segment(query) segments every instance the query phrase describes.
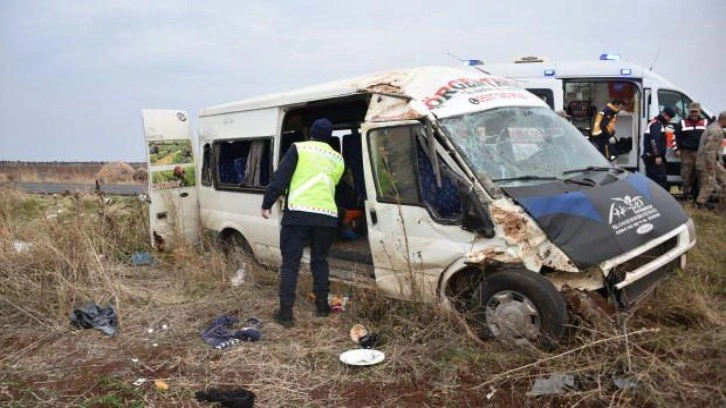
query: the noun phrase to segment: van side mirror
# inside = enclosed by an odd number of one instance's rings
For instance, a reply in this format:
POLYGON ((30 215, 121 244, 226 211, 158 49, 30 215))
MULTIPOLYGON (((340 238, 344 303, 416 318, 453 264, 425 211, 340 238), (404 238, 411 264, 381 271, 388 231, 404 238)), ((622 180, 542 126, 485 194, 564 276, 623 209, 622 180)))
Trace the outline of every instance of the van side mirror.
POLYGON ((487 238, 491 238, 495 236, 494 224, 484 203, 477 195, 473 188, 473 185, 463 185, 459 182, 459 192, 462 209, 462 218, 461 223, 464 230, 470 231, 487 238))

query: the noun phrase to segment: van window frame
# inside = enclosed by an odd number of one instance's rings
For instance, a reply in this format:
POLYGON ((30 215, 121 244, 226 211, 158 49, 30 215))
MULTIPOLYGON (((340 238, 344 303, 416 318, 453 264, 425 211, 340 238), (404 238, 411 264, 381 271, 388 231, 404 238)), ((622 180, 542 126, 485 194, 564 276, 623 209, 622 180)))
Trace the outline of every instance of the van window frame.
POLYGON ((249 193, 260 194, 264 194, 269 184, 261 186, 246 186, 229 184, 220 182, 219 162, 219 149, 216 147, 224 143, 245 142, 251 143, 258 140, 269 141, 269 178, 268 182, 271 182, 274 169, 273 161, 274 155, 274 146, 275 136, 261 136, 257 137, 222 138, 213 140, 211 145, 212 167, 212 178, 215 190, 224 191, 249 193))
MULTIPOLYGON (((425 208, 427 212, 433 221, 439 224, 446 225, 461 225, 463 217, 463 213, 459 215, 456 219, 449 219, 440 217, 433 209, 429 203, 424 199, 424 195, 421 187, 420 172, 417 155, 418 142, 415 132, 412 130, 419 125, 423 129, 425 125, 401 124, 403 125, 386 126, 369 129, 366 134, 370 166, 376 192, 376 201, 385 204, 403 205, 408 206, 425 208), (398 128, 408 128, 413 148, 409 152, 413 166, 415 187, 418 198, 418 202, 408 202, 382 197, 378 180, 378 174, 375 162, 376 155, 374 155, 372 141, 373 132, 388 129, 395 129, 398 128)), ((442 177, 444 177, 445 172, 442 172, 442 177)), ((439 160, 443 163, 443 158, 439 160)), ((452 182, 457 183, 452 178, 452 182)), ((434 139, 433 143, 437 143, 434 139)))

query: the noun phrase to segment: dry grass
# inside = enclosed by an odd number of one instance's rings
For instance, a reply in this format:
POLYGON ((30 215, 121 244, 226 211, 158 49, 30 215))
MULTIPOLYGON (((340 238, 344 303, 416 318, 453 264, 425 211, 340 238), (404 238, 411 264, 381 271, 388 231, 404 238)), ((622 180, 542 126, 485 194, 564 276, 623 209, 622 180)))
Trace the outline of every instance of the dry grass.
POLYGON ((149 251, 146 206, 134 198, 113 199, 109 205, 95 196, 42 198, 4 189, 0 194, 0 343, 4 352, 0 359, 0 403, 4 406, 118 407, 133 406, 206 406, 194 401, 193 392, 209 387, 253 389, 261 407, 354 407, 405 406, 417 407, 542 406, 715 406, 726 404, 724 307, 726 271, 726 236, 723 229, 724 216, 698 212, 692 214, 699 227, 699 244, 690 256, 690 266, 668 282, 633 316, 621 316, 618 332, 600 333, 583 323, 561 349, 549 354, 526 345, 476 341, 469 333, 461 317, 430 305, 392 300, 370 291, 334 284, 334 292, 352 296, 348 310, 325 319, 314 317, 314 308, 305 299, 311 288, 309 273, 301 274, 296 311, 297 327, 286 330, 271 321, 277 302, 277 274, 241 257, 227 257, 208 244, 205 251, 181 246, 156 255, 155 266, 132 266, 128 259, 134 251, 149 251), (224 351, 213 350, 200 340, 198 331, 222 313, 265 320, 262 342, 244 343, 224 351), (337 359, 341 351, 356 347, 347 334, 355 322, 384 335, 386 359, 381 365, 360 368, 343 366, 337 359), (120 319, 120 334, 111 339, 94 330, 72 331, 69 324, 69 314, 88 300, 116 306, 120 319), (560 396, 527 397, 526 393, 538 377, 565 372, 575 377, 575 387, 560 396), (150 382, 138 387, 131 384, 139 377, 165 380, 172 387, 165 393, 157 392, 150 382), (248 279, 241 287, 231 287, 229 278, 244 263, 248 279), (32 251, 18 253, 12 248, 15 239, 33 243, 32 251), (627 391, 613 386, 613 378, 625 378, 637 385, 627 391))

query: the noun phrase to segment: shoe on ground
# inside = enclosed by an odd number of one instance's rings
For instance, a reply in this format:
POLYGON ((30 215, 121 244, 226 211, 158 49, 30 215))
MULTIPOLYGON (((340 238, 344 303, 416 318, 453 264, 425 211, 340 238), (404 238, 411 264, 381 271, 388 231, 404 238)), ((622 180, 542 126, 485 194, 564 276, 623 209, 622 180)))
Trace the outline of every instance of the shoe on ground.
POLYGON ((696 203, 696 208, 700 210, 715 210, 716 206, 712 203, 708 202, 706 203, 696 203))
POLYGON ((290 328, 294 326, 294 319, 292 311, 292 308, 281 308, 276 310, 274 314, 274 321, 286 328, 290 328))
POLYGON ((321 300, 316 300, 316 315, 319 317, 328 317, 330 313, 330 307, 326 298, 321 300))

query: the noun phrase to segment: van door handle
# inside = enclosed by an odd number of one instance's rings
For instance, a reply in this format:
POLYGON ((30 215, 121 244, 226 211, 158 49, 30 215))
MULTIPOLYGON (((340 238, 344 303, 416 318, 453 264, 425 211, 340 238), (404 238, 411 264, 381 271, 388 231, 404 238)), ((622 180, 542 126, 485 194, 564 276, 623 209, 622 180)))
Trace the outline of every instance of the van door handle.
POLYGON ((370 210, 370 215, 372 224, 376 224, 377 222, 377 214, 375 210, 370 210))

